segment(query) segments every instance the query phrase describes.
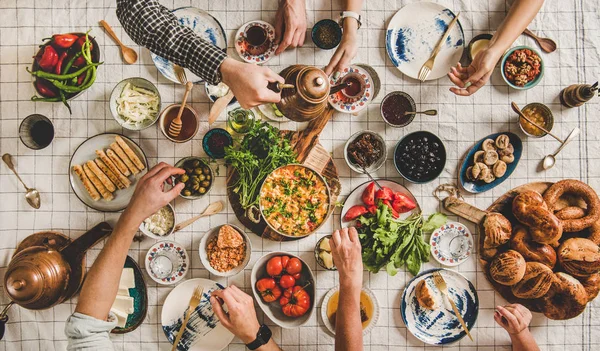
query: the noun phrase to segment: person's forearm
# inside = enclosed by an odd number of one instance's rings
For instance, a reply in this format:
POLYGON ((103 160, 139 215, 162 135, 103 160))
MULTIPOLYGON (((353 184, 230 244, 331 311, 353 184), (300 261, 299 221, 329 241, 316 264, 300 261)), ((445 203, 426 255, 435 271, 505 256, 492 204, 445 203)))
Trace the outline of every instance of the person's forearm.
POLYGON ((120 279, 128 251, 134 236, 141 222, 137 219, 128 215, 127 209, 122 215, 105 245, 92 266, 87 275, 80 293, 75 311, 101 320, 106 319, 117 294, 120 279))
MULTIPOLYGON (((355 19, 349 18, 345 18, 342 25, 344 31, 344 35, 355 35, 358 29, 358 23, 355 19)), ((361 15, 361 11, 363 4, 363 0, 344 0, 343 11, 348 11, 355 12, 361 15)))
POLYGON ((512 351, 540 351, 540 350, 535 340, 532 335, 528 329, 527 329, 516 335, 511 335, 512 347, 512 351))
POLYGON ((222 49, 215 46, 196 35, 193 30, 178 23, 177 18, 171 11, 154 0, 117 0, 117 16, 124 29, 134 42, 149 49, 153 53, 183 67, 187 68, 200 77, 212 84, 217 84, 219 80, 219 67, 227 55, 222 49))
POLYGON ((360 302, 361 286, 353 282, 340 282, 339 298, 338 309, 336 313, 336 324, 335 347, 335 351, 355 351, 363 349, 362 325, 360 313, 360 302))
POLYGON ((531 22, 536 15, 543 4, 544 0, 515 0, 506 17, 500 25, 490 42, 490 47, 501 53, 505 52, 514 42, 518 37, 531 22))

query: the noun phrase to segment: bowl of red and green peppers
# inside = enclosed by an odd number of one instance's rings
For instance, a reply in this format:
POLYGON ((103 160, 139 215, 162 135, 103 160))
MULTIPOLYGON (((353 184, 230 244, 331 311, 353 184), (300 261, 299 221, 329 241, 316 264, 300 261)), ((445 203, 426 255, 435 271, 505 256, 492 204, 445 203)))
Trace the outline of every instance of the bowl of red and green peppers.
POLYGON ((33 83, 36 93, 31 99, 32 101, 61 102, 71 111, 68 101, 76 97, 91 86, 96 79, 97 67, 102 64, 100 60, 100 52, 98 44, 94 38, 87 33, 76 33, 56 34, 49 38, 45 38, 43 43, 35 56, 31 69, 26 68, 33 78, 33 83))

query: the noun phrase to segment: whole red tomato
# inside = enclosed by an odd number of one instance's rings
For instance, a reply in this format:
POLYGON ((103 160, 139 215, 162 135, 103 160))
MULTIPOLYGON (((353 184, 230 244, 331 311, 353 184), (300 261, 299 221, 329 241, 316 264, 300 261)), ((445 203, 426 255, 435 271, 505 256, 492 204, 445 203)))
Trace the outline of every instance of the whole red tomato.
POLYGON ((300 273, 302 269, 302 265, 301 261, 297 258, 294 257, 290 259, 289 260, 285 266, 283 267, 288 274, 293 275, 298 274, 300 273))
POLYGON ((279 285, 284 289, 290 288, 294 286, 296 281, 296 279, 291 275, 285 274, 280 278, 279 283, 279 285))
POLYGON ((311 304, 309 295, 303 288, 299 286, 294 286, 296 287, 286 289, 283 295, 279 301, 280 305, 282 306, 282 310, 285 315, 292 317, 299 317, 305 314, 309 309, 311 304))
POLYGON ((278 256, 271 258, 267 263, 266 270, 268 275, 272 277, 275 277, 281 275, 283 271, 285 265, 289 261, 289 257, 287 256, 278 256))
POLYGON ((277 300, 282 295, 282 291, 273 278, 263 278, 256 282, 256 287, 260 294, 263 301, 269 303, 277 300))

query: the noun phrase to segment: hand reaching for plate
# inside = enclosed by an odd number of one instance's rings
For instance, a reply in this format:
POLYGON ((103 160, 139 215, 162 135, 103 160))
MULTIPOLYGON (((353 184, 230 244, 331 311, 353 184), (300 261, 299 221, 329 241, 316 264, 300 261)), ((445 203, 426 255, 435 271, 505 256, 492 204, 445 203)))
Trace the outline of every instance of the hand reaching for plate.
POLYGON ((216 315, 225 328, 242 340, 246 345, 256 339, 257 333, 260 327, 255 311, 252 297, 242 291, 234 285, 221 290, 216 290, 212 292, 210 302, 216 315), (222 302, 227 306, 227 314, 223 309, 222 302))
POLYGON ((139 225, 143 220, 155 213, 161 208, 178 196, 185 185, 184 183, 179 183, 170 190, 165 192, 164 187, 165 181, 171 183, 171 176, 185 173, 184 169, 176 168, 163 162, 161 162, 148 171, 138 182, 131 200, 122 217, 129 218, 139 225))
POLYGON ((448 76, 451 81, 459 87, 451 87, 450 89, 454 94, 462 96, 470 96, 476 92, 488 82, 496 64, 502 55, 502 53, 490 48, 486 48, 478 53, 471 64, 465 68, 459 62, 456 67, 452 67, 448 76))
POLYGON ((305 0, 281 0, 276 14, 275 35, 275 40, 279 45, 274 55, 278 55, 284 51, 289 47, 298 47, 304 44, 307 26, 306 21, 306 9, 305 0))
POLYGON ((361 247, 358 236, 358 231, 353 227, 348 228, 343 228, 334 232, 330 242, 334 263, 338 270, 340 283, 340 286, 358 287, 359 290, 362 286, 363 270, 361 251, 361 247))

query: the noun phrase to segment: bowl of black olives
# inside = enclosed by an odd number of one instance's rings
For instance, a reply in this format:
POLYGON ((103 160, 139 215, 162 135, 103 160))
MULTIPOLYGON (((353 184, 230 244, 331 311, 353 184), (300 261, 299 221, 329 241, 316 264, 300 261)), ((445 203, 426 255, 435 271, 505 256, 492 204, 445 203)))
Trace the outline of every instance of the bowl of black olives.
POLYGON ((191 156, 179 160, 175 165, 176 168, 181 168, 185 170, 185 173, 174 177, 174 184, 183 183, 185 184, 185 188, 181 191, 180 196, 186 199, 197 199, 202 197, 208 193, 212 187, 214 179, 213 171, 209 165, 205 161, 198 157, 191 156))
POLYGON ((438 177, 444 169, 446 161, 446 151, 443 143, 439 137, 427 131, 418 131, 407 135, 399 141, 395 148, 394 157, 394 164, 399 174, 409 181, 415 183, 426 183, 431 181, 438 177))

